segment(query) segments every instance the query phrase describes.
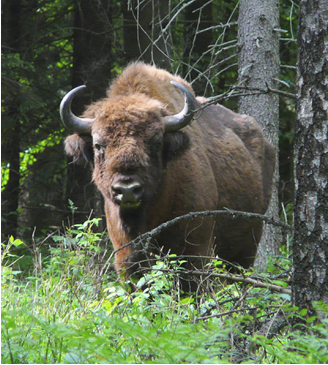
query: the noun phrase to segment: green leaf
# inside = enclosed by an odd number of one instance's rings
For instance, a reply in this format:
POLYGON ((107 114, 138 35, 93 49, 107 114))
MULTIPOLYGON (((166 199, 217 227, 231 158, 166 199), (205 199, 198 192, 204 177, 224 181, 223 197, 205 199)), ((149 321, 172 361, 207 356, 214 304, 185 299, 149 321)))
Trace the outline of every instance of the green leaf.
POLYGON ((306 308, 304 308, 300 310, 299 315, 304 317, 307 313, 308 309, 306 308))
POLYGON ((306 322, 310 324, 311 323, 312 323, 319 318, 316 316, 312 316, 308 318, 307 317, 306 322))
POLYGON ((14 239, 14 238, 12 235, 9 240, 11 244, 15 246, 16 247, 17 247, 24 244, 24 242, 19 239, 14 239))

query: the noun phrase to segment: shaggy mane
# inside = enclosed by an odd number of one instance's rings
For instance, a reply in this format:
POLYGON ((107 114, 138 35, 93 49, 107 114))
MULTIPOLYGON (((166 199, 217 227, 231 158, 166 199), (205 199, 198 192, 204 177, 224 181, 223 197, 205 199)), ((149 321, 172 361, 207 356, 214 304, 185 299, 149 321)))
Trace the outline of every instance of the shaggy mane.
POLYGON ((184 105, 184 96, 174 86, 170 84, 170 81, 175 81, 182 84, 194 95, 191 85, 181 78, 182 77, 172 75, 166 71, 144 63, 142 62, 131 63, 114 81, 107 92, 107 97, 121 96, 136 93, 147 95, 149 98, 161 101, 163 105, 165 105, 169 113, 176 113, 180 112, 184 105))

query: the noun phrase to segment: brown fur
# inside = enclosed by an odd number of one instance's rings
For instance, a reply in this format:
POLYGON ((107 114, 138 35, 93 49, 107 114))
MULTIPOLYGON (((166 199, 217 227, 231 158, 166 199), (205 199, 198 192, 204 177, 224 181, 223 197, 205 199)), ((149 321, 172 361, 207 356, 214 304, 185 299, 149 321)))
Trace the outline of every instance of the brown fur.
MULTIPOLYGON (((264 214, 270 202, 274 167, 274 150, 264 137, 260 127, 253 118, 235 113, 219 105, 206 107, 197 115, 192 123, 178 132, 164 133, 163 116, 179 113, 184 104, 184 96, 169 82, 173 80, 182 83, 192 92, 191 86, 180 78, 165 71, 142 63, 134 63, 127 67, 109 88, 106 98, 90 105, 84 114, 85 117, 96 117, 91 137, 73 135, 66 139, 66 152, 79 162, 87 155, 94 166, 93 179, 104 197, 108 231, 115 250, 142 233, 149 231, 162 223, 189 212, 227 208, 264 214), (145 194, 141 208, 134 213, 124 214, 113 200, 111 189, 114 180, 125 174, 132 174, 145 184, 145 194), (95 146, 94 151, 90 148, 92 141, 95 146)), ((245 220, 207 217, 182 222, 162 232, 152 243, 166 252, 188 255, 208 255, 214 253, 227 260, 248 267, 253 263, 262 230, 262 224, 245 220)), ((124 271, 126 277, 136 270, 135 262, 144 259, 148 256, 130 246, 116 253, 115 264, 118 272, 124 271)), ((193 259, 189 262, 199 268, 204 263, 200 260, 193 259)), ((199 108, 207 99, 197 98, 195 107, 199 108)))

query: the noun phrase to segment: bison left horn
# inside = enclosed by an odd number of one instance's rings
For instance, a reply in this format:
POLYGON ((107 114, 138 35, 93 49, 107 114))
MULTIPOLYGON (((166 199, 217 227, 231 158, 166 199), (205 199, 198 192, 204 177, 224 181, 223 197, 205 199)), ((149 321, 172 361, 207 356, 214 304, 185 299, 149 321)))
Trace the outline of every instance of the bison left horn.
POLYGON ((185 104, 183 109, 179 114, 164 117, 165 128, 165 132, 173 132, 185 127, 192 121, 194 115, 195 107, 195 100, 193 96, 188 89, 181 84, 172 80, 170 83, 180 90, 185 96, 185 104))
POLYGON ((75 132, 75 133, 89 135, 91 134, 92 126, 95 119, 85 118, 80 118, 74 115, 71 110, 71 105, 72 101, 77 94, 87 86, 83 85, 78 87, 77 87, 72 90, 65 95, 61 102, 60 107, 60 115, 63 123, 65 127, 75 132))

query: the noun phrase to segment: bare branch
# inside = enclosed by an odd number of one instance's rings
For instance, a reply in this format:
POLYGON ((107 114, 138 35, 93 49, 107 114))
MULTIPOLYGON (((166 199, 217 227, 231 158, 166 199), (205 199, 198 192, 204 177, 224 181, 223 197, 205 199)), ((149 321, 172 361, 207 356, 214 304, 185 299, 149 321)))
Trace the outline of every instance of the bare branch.
POLYGON ((238 22, 231 22, 229 23, 216 25, 203 29, 197 32, 199 33, 196 34, 199 34, 210 30, 214 30, 214 29, 230 27, 238 24, 238 22))
MULTIPOLYGON (((189 275, 203 276, 206 275, 213 278, 218 278, 228 280, 235 282, 240 282, 251 285, 257 288, 263 288, 268 289, 272 291, 284 294, 291 295, 291 290, 278 285, 267 282, 261 281, 259 279, 255 279, 251 277, 246 277, 241 275, 225 274, 218 273, 198 270, 186 270, 182 273, 189 275)), ((169 273, 181 274, 181 271, 165 269, 155 269, 158 271, 169 273)))
POLYGON ((253 310, 257 308, 252 307, 250 308, 243 308, 232 310, 225 312, 220 313, 212 315, 204 316, 202 316, 198 318, 197 317, 195 321, 198 322, 201 320, 206 320, 212 318, 219 318, 225 316, 227 316, 233 313, 242 312, 246 311, 247 310, 253 310))
POLYGON ((268 92, 271 92, 276 93, 280 95, 285 96, 292 99, 296 99, 296 94, 294 94, 287 92, 276 89, 271 89, 273 88, 268 87, 268 92))
POLYGON ((151 238, 158 235, 163 230, 176 224, 177 222, 188 219, 194 219, 198 217, 213 216, 228 216, 232 219, 240 218, 249 219, 253 219, 259 221, 263 221, 269 224, 281 227, 283 230, 291 232, 293 230, 292 227, 287 224, 261 214, 244 212, 233 210, 227 209, 223 210, 219 210, 198 212, 191 212, 182 216, 177 217, 169 221, 164 223, 150 231, 143 234, 116 250, 112 253, 111 257, 118 252, 127 247, 132 245, 136 247, 142 244, 143 239, 147 241, 151 238))
POLYGON ((281 68, 285 68, 295 70, 297 70, 297 67, 292 65, 280 65, 281 68))
POLYGON ((283 41, 297 42, 297 39, 293 38, 281 38, 278 40, 283 41))

